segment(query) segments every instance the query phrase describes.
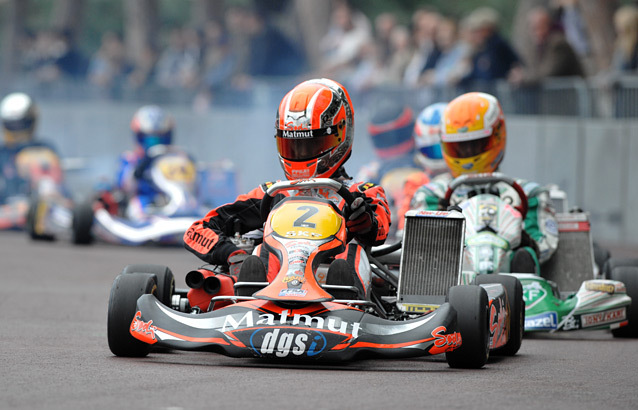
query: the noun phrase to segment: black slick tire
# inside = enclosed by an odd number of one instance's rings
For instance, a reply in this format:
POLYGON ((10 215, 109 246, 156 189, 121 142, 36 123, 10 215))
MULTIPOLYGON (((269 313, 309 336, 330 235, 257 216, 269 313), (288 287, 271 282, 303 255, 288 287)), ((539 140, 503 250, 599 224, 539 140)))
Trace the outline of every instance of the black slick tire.
POLYGON ((514 356, 519 350, 521 346, 523 338, 525 318, 525 304, 523 298, 523 290, 522 285, 516 277, 505 275, 491 274, 493 275, 478 275, 475 280, 475 284, 501 284, 506 290, 508 302, 508 311, 510 315, 509 322, 509 329, 508 342, 501 348, 492 351, 492 355, 514 356))
POLYGON ((155 275, 150 274, 141 274, 137 275, 118 275, 113 283, 109 299, 108 311, 107 328, 108 342, 111 352, 117 356, 126 357, 142 357, 147 356, 151 349, 150 345, 134 338, 130 333, 130 329, 131 323, 136 313, 137 301, 139 297, 145 294, 153 294, 157 288, 155 275))
POLYGON ((73 210, 72 217, 72 242, 75 244, 84 245, 91 244, 94 238, 93 237, 92 230, 94 215, 93 207, 91 202, 83 202, 76 205, 73 210))
POLYGON ((457 330, 461 332, 462 342, 461 347, 451 352, 446 352, 446 360, 451 368, 471 368, 476 369, 484 366, 489 356, 489 332, 488 297, 486 291, 482 287, 474 285, 461 285, 450 288, 447 300, 457 313, 457 330))
POLYGON ((625 338, 638 338, 638 267, 630 266, 620 266, 614 268, 611 272, 611 279, 618 281, 623 282, 626 288, 627 294, 632 300, 631 304, 627 309, 627 313, 628 325, 622 327, 617 329, 612 329, 612 333, 614 337, 625 338))
POLYGON ((150 264, 132 264, 127 266, 122 270, 122 275, 133 274, 152 274, 156 276, 157 280, 157 291, 156 295, 160 302, 169 307, 171 307, 171 301, 175 286, 175 282, 173 273, 167 266, 150 264))
POLYGON ((55 239, 53 235, 42 234, 37 232, 38 228, 41 207, 46 206, 46 204, 37 197, 35 197, 30 200, 28 209, 26 217, 26 225, 25 227, 29 235, 32 240, 41 241, 52 241, 55 239))

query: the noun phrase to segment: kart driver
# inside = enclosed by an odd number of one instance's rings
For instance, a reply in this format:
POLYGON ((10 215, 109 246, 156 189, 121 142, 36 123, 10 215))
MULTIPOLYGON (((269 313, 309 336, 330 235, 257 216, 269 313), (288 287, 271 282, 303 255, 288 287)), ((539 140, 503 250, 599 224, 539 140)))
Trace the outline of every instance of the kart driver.
POLYGON ((396 235, 398 239, 402 237, 405 213, 411 209, 411 203, 415 193, 419 188, 434 179, 441 180, 448 182, 452 179, 447 166, 442 156, 440 142, 441 118, 447 103, 440 102, 429 105, 420 112, 414 125, 412 136, 416 149, 413 160, 422 168, 420 172, 409 175, 404 184, 397 216, 398 228, 396 235))
MULTIPOLYGON (((361 181, 369 181, 383 186, 388 200, 393 217, 397 215, 396 211, 404 201, 404 184, 409 180, 416 177, 419 183, 417 187, 421 186, 429 181, 416 161, 414 140, 412 134, 414 127, 414 115, 412 109, 408 106, 392 99, 377 102, 373 107, 367 128, 377 159, 362 167, 354 179, 361 181)), ((393 218, 391 222, 391 228, 395 228, 400 222, 393 218)), ((392 229, 390 235, 393 236, 392 229)))
POLYGON ((150 180, 145 171, 149 168, 152 161, 153 151, 157 151, 160 146, 171 145, 174 126, 174 119, 168 112, 156 105, 146 105, 138 109, 134 115, 130 124, 136 144, 135 149, 122 154, 116 181, 116 187, 127 195, 129 199, 125 215, 132 220, 138 220, 143 219, 155 202, 157 195, 161 193, 150 180))
MULTIPOLYGON (((372 183, 355 182, 345 173, 344 164, 351 155, 354 132, 354 114, 352 104, 347 90, 337 82, 321 78, 302 82, 284 96, 277 111, 275 137, 280 163, 287 179, 332 178, 343 183, 357 197, 350 207, 344 207, 343 199, 326 194, 344 213, 347 229, 355 238, 330 266, 326 278, 326 284, 348 285, 357 287, 361 298, 368 294, 371 278, 366 256, 362 246, 382 245, 389 233, 390 213, 383 188, 372 183), (307 137, 290 136, 287 130, 306 131, 307 137)), ((255 249, 256 256, 248 256, 245 251, 239 249, 230 239, 238 228, 239 234, 262 228, 263 224, 260 214, 260 205, 265 192, 272 183, 265 183, 246 194, 238 197, 234 203, 224 205, 212 210, 202 219, 194 223, 184 235, 185 247, 204 261, 216 265, 228 264, 231 274, 242 281, 257 282, 272 281, 279 270, 279 261, 262 246, 255 249)), ((289 191, 283 195, 295 195, 289 191)))
MULTIPOLYGON (((472 92, 456 97, 443 111, 441 139, 442 153, 453 177, 470 173, 487 173, 496 171, 504 155, 506 140, 505 118, 499 103, 495 97, 484 93, 472 92)), ((509 271, 523 273, 540 273, 540 264, 548 260, 558 247, 558 233, 557 224, 547 189, 534 182, 517 180, 527 195, 529 207, 525 221, 521 246, 513 252, 509 271)), ((447 205, 442 203, 449 181, 436 178, 429 183, 418 189, 412 201, 412 209, 444 210, 447 205)), ((515 203, 518 199, 515 193, 508 194, 506 190, 513 190, 507 185, 499 186, 501 197, 511 197, 515 203)), ((471 192, 457 190, 459 197, 454 199, 458 201, 471 192)))
POLYGON ((13 197, 28 196, 38 180, 45 176, 58 187, 63 178, 58 156, 52 146, 44 142, 36 141, 34 136, 38 118, 38 110, 37 106, 31 97, 23 93, 11 93, 0 101, 0 117, 2 122, 4 145, 0 147, 0 167, 2 171, 2 180, 0 180, 0 203, 5 203, 13 197))

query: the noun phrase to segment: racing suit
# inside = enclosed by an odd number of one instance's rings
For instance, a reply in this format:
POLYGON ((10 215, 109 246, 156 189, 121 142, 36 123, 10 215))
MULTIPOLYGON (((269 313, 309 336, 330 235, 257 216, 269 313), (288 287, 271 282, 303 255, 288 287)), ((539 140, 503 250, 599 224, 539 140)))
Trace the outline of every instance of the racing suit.
MULTIPOLYGON (((230 239, 238 229, 240 234, 260 229, 264 226, 260 213, 261 200, 273 182, 268 182, 237 198, 235 202, 218 207, 210 211, 204 218, 193 223, 184 236, 185 248, 206 262, 216 265, 226 264, 230 255, 240 249, 230 239)), ((363 246, 373 246, 383 244, 388 235, 390 220, 390 212, 383 188, 372 183, 355 182, 339 179, 355 196, 362 195, 366 200, 374 214, 371 229, 364 234, 355 236, 355 241, 350 242, 343 253, 335 257, 347 260, 358 274, 366 292, 370 285, 371 277, 363 246)), ((274 279, 279 269, 279 261, 263 247, 258 247, 256 251, 266 266, 268 282, 274 279)), ((329 191, 320 190, 319 194, 334 202, 343 211, 345 201, 329 191)), ((296 194, 291 191, 286 191, 279 195, 290 196, 296 194)))
POLYGON ((116 188, 126 193, 129 198, 126 210, 127 217, 133 220, 137 220, 142 219, 147 212, 149 206, 153 204, 155 198, 160 192, 144 174, 148 161, 145 152, 141 150, 123 152, 120 158, 116 181, 116 188))
MULTIPOLYGON (((532 241, 531 248, 527 248, 535 259, 538 274, 540 270, 540 265, 550 259, 558 247, 558 226, 550 199, 548 190, 537 183, 518 179, 517 181, 527 196, 529 208, 524 223, 523 229, 532 241)), ((450 174, 441 174, 417 190, 411 202, 411 209, 441 210, 441 201, 445 196, 449 184, 452 180, 450 174)), ((518 204, 518 196, 509 185, 501 182, 497 184, 501 198, 510 198, 513 206, 518 204)), ((461 186, 456 191, 455 196, 449 201, 453 204, 460 202, 469 192, 461 186)))

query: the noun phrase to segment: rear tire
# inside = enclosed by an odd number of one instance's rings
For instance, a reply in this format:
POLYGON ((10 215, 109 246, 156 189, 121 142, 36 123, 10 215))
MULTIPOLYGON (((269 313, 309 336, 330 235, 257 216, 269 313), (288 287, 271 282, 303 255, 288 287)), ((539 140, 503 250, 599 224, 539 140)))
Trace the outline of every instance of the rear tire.
POLYGON ((446 358, 449 366, 453 368, 480 368, 484 366, 489 356, 489 332, 488 297, 486 291, 482 287, 474 285, 463 285, 451 287, 447 299, 457 313, 457 329, 461 332, 462 343, 461 347, 451 352, 446 352, 446 358))
POLYGON ((614 337, 630 338, 634 338, 638 337, 638 267, 628 266, 620 266, 614 268, 611 272, 611 279, 623 282, 626 288, 627 294, 632 299, 632 303, 627 309, 627 313, 628 325, 622 327, 617 329, 612 329, 612 333, 614 337))
POLYGON ((72 240, 74 244, 79 244, 84 245, 93 243, 92 225, 93 227, 94 214, 92 202, 83 202, 75 206, 73 210, 72 225, 72 240))
POLYGON ((175 282, 173 273, 167 266, 150 264, 132 264, 125 267, 122 272, 122 275, 133 274, 154 274, 157 278, 157 290, 156 294, 161 303, 171 308, 172 301, 172 297, 175 287, 175 282))
POLYGON ((139 297, 145 294, 154 294, 157 288, 155 276, 150 274, 140 274, 138 275, 118 275, 113 283, 109 299, 107 327, 108 342, 111 352, 117 356, 126 357, 142 357, 147 356, 151 349, 150 345, 134 338, 130 333, 130 329, 131 323, 136 313, 137 301, 139 297))
POLYGON ((493 351, 492 354, 497 355, 514 356, 519 350, 521 346, 523 338, 525 318, 525 306, 523 298, 523 290, 521 282, 515 277, 506 275, 500 275, 478 275, 475 279, 475 284, 500 284, 506 289, 508 304, 508 311, 510 315, 508 331, 509 332, 507 345, 493 351))
POLYGON ((603 270, 603 274, 605 279, 612 279, 611 274, 614 269, 618 267, 631 266, 638 267, 638 258, 614 258, 612 257, 607 260, 604 265, 603 270))

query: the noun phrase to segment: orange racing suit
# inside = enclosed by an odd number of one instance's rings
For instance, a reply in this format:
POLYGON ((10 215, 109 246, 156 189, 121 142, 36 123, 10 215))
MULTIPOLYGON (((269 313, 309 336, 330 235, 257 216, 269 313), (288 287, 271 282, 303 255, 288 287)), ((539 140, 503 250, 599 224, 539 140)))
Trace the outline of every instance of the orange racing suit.
MULTIPOLYGON (((261 185, 244 195, 240 195, 235 202, 223 205, 212 210, 202 219, 194 222, 184 235, 185 248, 203 260, 211 264, 218 265, 226 264, 229 256, 240 249, 230 240, 237 230, 241 234, 262 228, 264 222, 261 218, 260 211, 261 201, 266 191, 273 183, 269 182, 261 185)), ((388 235, 390 223, 390 211, 383 188, 372 183, 356 182, 349 180, 339 180, 355 195, 363 195, 373 212, 373 227, 367 233, 354 236, 356 241, 363 246, 374 246, 383 244, 388 235)), ((264 257, 262 248, 260 254, 265 263, 269 281, 275 278, 278 268, 278 261, 273 264, 274 254, 264 257)), ((343 254, 337 256, 352 262, 357 272, 361 253, 349 245, 343 254)), ((334 202, 342 210, 345 205, 345 201, 337 195, 329 191, 319 193, 334 202)), ((286 191, 279 195, 292 196, 294 192, 286 191)), ((364 283, 369 280, 363 279, 364 283)))

